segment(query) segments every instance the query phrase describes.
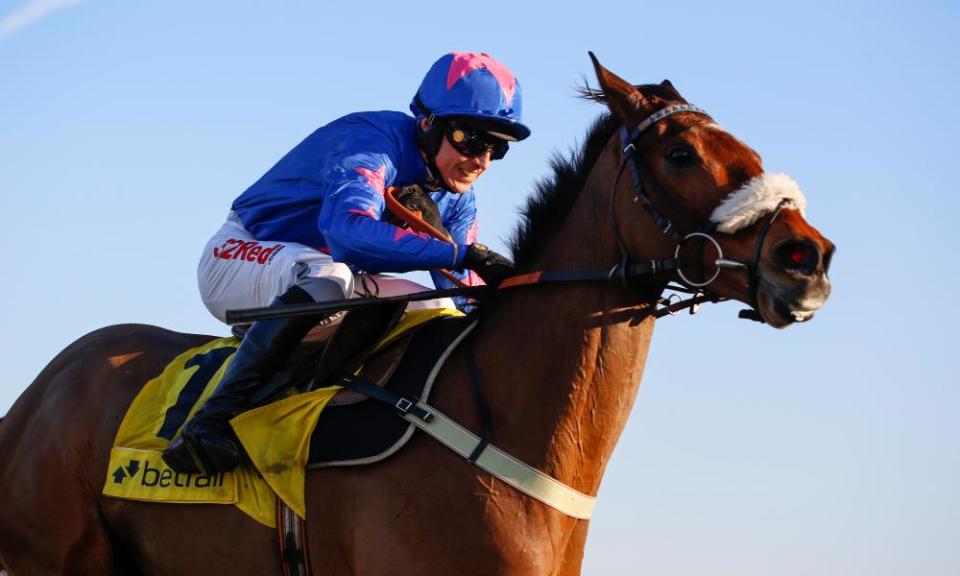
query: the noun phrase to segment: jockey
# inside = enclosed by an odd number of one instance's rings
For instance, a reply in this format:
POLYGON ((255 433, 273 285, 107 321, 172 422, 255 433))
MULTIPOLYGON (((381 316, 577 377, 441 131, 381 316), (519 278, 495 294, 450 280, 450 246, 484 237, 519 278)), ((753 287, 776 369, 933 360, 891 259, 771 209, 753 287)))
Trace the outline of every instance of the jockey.
MULTIPOLYGON (((388 111, 351 113, 314 131, 234 201, 225 224, 206 245, 197 271, 202 299, 213 315, 224 321, 226 310, 281 304, 311 303, 353 297, 355 274, 364 274, 362 285, 374 284, 380 297, 424 290, 423 286, 379 273, 429 270, 438 289, 454 287, 437 269, 448 268, 465 284, 497 284, 512 273, 512 262, 478 243, 474 183, 492 163, 506 154, 510 143, 525 139, 531 132, 521 121, 522 96, 519 83, 507 67, 485 53, 454 52, 439 58, 428 71, 410 105, 413 115, 388 111), (451 237, 448 243, 393 224, 383 197, 388 186, 404 187, 398 199, 409 208, 421 211, 425 220, 451 237)), ((248 329, 219 387, 163 453, 164 459, 175 471, 213 473, 234 469, 242 455, 228 421, 260 399, 276 396, 270 377, 282 368, 303 337, 318 323, 316 316, 259 320, 248 329)))

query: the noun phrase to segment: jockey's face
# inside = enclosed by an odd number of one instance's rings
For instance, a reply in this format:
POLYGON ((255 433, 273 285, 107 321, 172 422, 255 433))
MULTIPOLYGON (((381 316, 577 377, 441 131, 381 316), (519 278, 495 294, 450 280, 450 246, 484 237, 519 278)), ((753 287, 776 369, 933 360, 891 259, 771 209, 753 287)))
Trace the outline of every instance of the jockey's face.
MULTIPOLYGON (((435 164, 440 173, 441 179, 450 190, 457 193, 462 193, 468 191, 479 177, 487 170, 491 162, 491 151, 487 150, 483 154, 476 156, 466 156, 455 148, 445 135, 441 141, 441 145, 434 159, 435 164)), ((421 125, 425 128, 426 121, 421 125)))
POLYGON ((472 157, 464 156, 453 147, 445 137, 435 159, 435 163, 441 174, 442 179, 453 192, 462 193, 470 189, 476 180, 484 173, 491 163, 491 153, 487 151, 481 155, 472 157))

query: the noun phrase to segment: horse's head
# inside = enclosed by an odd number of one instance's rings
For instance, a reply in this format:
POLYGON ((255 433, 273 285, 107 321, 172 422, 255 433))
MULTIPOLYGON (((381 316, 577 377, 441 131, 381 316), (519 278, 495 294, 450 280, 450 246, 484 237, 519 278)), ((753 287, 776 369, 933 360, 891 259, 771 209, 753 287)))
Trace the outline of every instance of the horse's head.
POLYGON ((753 306, 767 323, 777 328, 810 319, 831 293, 827 271, 835 246, 804 220, 805 199, 796 184, 787 175, 765 173, 759 154, 715 123, 704 111, 688 104, 668 80, 658 85, 634 86, 605 69, 592 55, 601 90, 590 93, 591 98, 603 101, 623 125, 619 139, 622 158, 612 201, 614 223, 623 252, 634 260, 664 257, 663 250, 674 248, 679 258, 677 276, 685 285, 703 288, 722 297, 737 299, 753 306), (654 225, 662 231, 652 237, 650 231, 654 225))

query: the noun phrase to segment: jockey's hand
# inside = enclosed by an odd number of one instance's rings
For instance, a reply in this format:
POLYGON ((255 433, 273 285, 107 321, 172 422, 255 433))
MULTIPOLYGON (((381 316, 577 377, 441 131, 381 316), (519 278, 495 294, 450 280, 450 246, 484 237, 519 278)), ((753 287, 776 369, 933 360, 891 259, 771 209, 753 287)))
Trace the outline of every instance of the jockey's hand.
MULTIPOLYGON (((449 237, 449 233, 443 224, 438 206, 422 188, 416 184, 412 184, 402 188, 393 195, 399 203, 412 212, 419 213, 421 219, 434 228, 449 237)), ((391 220, 391 222, 398 225, 402 225, 402 222, 395 221, 391 220)))
POLYGON ((514 275, 514 265, 512 261, 501 255, 489 249, 484 245, 479 243, 474 243, 469 246, 463 261, 464 268, 475 271, 489 286, 497 286, 505 279, 514 275))

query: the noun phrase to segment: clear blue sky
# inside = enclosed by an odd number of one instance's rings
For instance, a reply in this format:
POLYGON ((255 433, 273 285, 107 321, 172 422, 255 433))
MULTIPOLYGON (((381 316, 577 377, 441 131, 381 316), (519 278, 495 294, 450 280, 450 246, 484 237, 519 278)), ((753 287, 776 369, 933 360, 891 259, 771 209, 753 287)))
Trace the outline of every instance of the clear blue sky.
POLYGON ((524 86, 526 120, 535 133, 478 182, 482 240, 501 249, 517 221, 516 210, 556 150, 567 151, 601 108, 574 99, 572 86, 591 71, 586 51, 593 50, 607 67, 637 84, 670 78, 683 93, 762 154, 768 169, 790 173, 807 193, 809 218, 839 245, 832 272, 834 295, 814 321, 780 332, 736 319, 737 303, 660 321, 635 410, 606 475, 587 550, 584 574, 723 575, 955 575, 960 573, 960 426, 955 327, 960 319, 952 293, 958 283, 956 161, 960 89, 960 4, 953 2, 793 2, 781 9, 768 2, 592 2, 561 4, 506 2, 128 2, 117 0, 2 0, 0 6, 0 300, 2 304, 0 414, 62 347, 90 330, 113 323, 142 321, 188 332, 225 333, 202 307, 195 286, 195 262, 206 239, 220 224, 232 199, 312 129, 349 111, 404 108, 431 61, 448 50, 486 50, 512 67, 524 86))

